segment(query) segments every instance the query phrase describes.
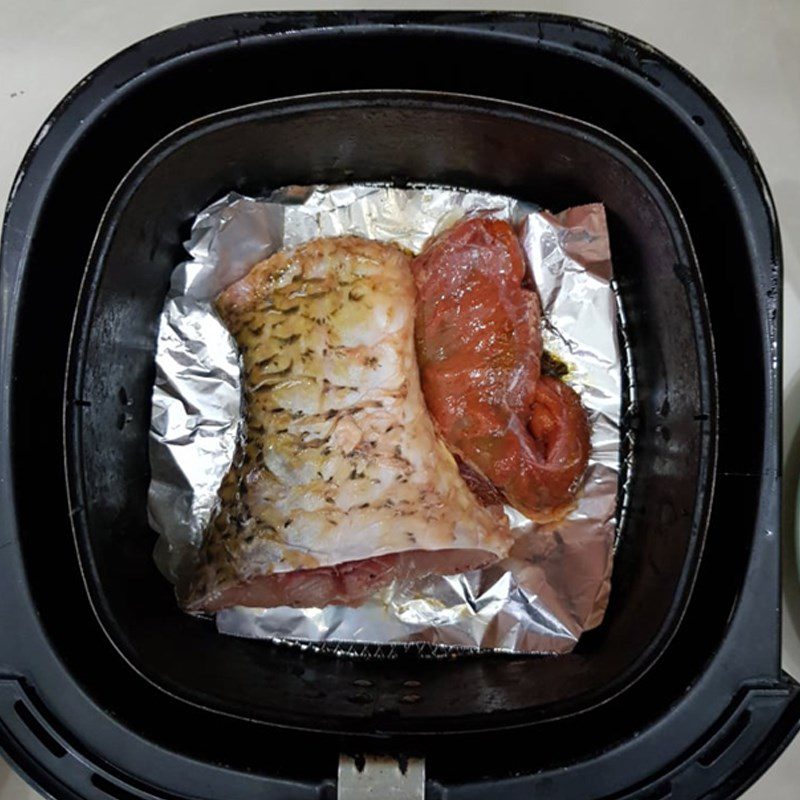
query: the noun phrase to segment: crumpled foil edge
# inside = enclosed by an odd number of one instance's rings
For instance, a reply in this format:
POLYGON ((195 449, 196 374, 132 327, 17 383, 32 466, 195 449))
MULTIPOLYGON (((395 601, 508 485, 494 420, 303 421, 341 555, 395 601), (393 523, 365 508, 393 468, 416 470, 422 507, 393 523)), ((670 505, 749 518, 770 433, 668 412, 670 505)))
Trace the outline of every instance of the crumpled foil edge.
POLYGON ((362 608, 331 606, 321 609, 226 609, 215 616, 221 633, 290 642, 343 655, 390 654, 411 648, 425 654, 478 650, 513 652, 560 653, 571 651, 582 632, 600 623, 607 604, 616 528, 620 465, 620 408, 623 387, 622 364, 617 331, 618 309, 603 205, 583 205, 555 215, 509 197, 438 186, 394 187, 359 183, 345 186, 286 187, 261 200, 230 193, 197 214, 186 246, 190 258, 175 268, 159 324, 150 436, 151 481, 148 499, 149 524, 161 534, 154 556, 160 569, 174 583, 190 570, 217 499, 217 489, 234 456, 241 412, 240 364, 236 346, 213 309, 213 297, 265 257, 317 237, 350 234, 396 243, 418 253, 428 238, 466 215, 484 213, 513 220, 517 225, 544 310, 544 347, 569 367, 566 379, 581 395, 592 425, 590 465, 575 509, 561 522, 537 526, 509 507, 507 512, 518 540, 509 559, 482 571, 391 586, 362 608))

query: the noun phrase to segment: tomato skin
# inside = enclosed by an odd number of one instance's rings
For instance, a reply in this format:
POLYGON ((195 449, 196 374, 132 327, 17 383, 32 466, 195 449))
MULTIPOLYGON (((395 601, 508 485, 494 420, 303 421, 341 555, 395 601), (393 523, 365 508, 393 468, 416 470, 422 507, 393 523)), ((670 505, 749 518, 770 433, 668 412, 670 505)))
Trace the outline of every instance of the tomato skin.
POLYGON ((470 469, 473 485, 475 473, 484 477, 514 506, 534 519, 551 519, 562 515, 570 506, 587 465, 589 450, 589 425, 577 394, 560 380, 541 375, 541 312, 537 294, 523 286, 526 270, 525 258, 514 228, 506 221, 481 216, 466 219, 434 239, 412 263, 418 294, 416 340, 423 389, 428 407, 444 438, 470 469))

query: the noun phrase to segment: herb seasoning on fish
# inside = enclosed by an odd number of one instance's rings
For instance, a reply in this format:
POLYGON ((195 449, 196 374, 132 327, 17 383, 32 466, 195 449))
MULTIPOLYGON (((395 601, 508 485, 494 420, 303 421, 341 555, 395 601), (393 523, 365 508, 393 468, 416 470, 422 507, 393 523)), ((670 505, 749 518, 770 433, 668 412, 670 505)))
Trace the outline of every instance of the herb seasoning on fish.
POLYGON ((432 573, 447 574, 479 568, 507 554, 511 541, 506 519, 494 509, 485 509, 468 489, 449 450, 435 432, 421 393, 413 339, 415 292, 409 257, 398 248, 354 237, 315 240, 291 252, 275 254, 217 297, 216 308, 241 350, 244 377, 245 427, 239 453, 219 490, 219 507, 207 528, 195 577, 181 601, 189 611, 214 611, 234 605, 319 607, 331 604, 357 605, 395 578, 432 573))

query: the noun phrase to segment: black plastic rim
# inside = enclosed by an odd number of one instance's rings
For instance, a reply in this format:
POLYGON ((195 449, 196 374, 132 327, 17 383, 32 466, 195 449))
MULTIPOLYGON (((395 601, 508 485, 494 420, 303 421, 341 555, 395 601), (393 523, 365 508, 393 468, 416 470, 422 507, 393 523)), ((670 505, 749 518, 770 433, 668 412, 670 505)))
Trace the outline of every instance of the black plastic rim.
MULTIPOLYGON (((681 652, 712 634, 703 626, 683 626, 668 653, 630 694, 592 717, 592 725, 606 734, 621 722, 620 707, 630 716, 634 738, 609 740, 565 765, 514 760, 503 756, 520 745, 518 734, 493 738, 490 765, 468 737, 460 741, 458 764, 450 765, 441 753, 429 772, 431 797, 524 796, 539 791, 565 798, 603 797, 649 799, 675 792, 687 797, 736 797, 769 765, 794 734, 800 713, 791 679, 780 672, 779 573, 780 377, 781 285, 780 237, 773 204, 761 168, 741 131, 713 95, 686 70, 648 44, 601 24, 549 14, 349 12, 297 14, 242 14, 196 21, 142 41, 105 63, 72 90, 46 122, 26 156, 12 191, 4 223, 0 276, 3 297, 18 296, 37 228, 46 216, 45 199, 75 143, 126 93, 178 63, 199 63, 205 55, 258 40, 299 40, 347 31, 453 35, 564 54, 615 76, 665 110, 680 133, 696 140, 724 186, 735 186, 730 217, 748 232, 741 256, 747 259, 758 304, 756 362, 764 390, 765 429, 757 431, 759 460, 721 465, 720 492, 745 492, 743 499, 754 503, 754 530, 731 554, 740 590, 733 599, 724 598, 725 629, 713 634, 703 662, 687 665, 681 652), (773 722, 757 713, 739 740, 728 735, 729 713, 760 695, 785 709, 773 722), (685 679, 686 692, 674 705, 647 710, 665 679, 685 679), (475 781, 493 780, 485 789, 465 781, 465 768, 475 781)), ((267 775, 253 776, 248 765, 176 758, 176 746, 153 730, 143 737, 137 717, 82 682, 86 675, 58 649, 58 636, 33 609, 19 550, 17 496, 13 490, 12 456, 7 436, 0 446, 0 574, 7 585, 20 588, 0 610, 0 665, 11 672, 10 687, 24 674, 38 690, 37 715, 49 732, 81 755, 74 763, 58 762, 30 738, 13 739, 19 727, 4 706, 0 745, 34 781, 63 797, 100 796, 88 777, 102 774, 110 792, 151 796, 276 796, 309 799, 329 794, 336 746, 320 736, 314 740, 331 767, 323 777, 309 777, 306 757, 302 773, 293 772, 290 731, 276 736, 270 749, 281 754, 280 766, 268 766, 268 749, 257 762, 267 775), (278 777, 288 772, 298 781, 292 784, 278 777)), ((21 317, 13 302, 4 317, 0 353, 0 432, 11 430, 12 356, 21 317)), ((693 601, 691 615, 710 613, 710 609, 693 601)), ((104 663, 117 681, 125 675, 109 661, 104 663)), ((178 712, 172 700, 162 694, 163 709, 178 712)), ((96 644, 99 652, 105 639, 97 630, 96 644)), ((577 727, 570 734, 580 738, 585 728, 577 727)), ((399 742, 380 747, 393 752, 399 742)), ((713 571, 700 577, 715 580, 713 571)))

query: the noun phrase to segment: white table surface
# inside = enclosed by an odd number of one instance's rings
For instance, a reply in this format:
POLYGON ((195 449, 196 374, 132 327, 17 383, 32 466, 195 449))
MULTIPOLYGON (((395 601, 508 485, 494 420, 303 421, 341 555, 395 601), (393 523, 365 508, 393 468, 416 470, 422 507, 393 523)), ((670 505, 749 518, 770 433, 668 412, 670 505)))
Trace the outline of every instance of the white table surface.
MULTIPOLYGON (((44 118, 70 88, 99 63, 133 42, 172 25, 203 16, 243 10, 349 8, 433 8, 543 10, 572 14, 604 22, 647 40, 683 64, 711 89, 737 120, 760 158, 775 197, 782 228, 785 263, 784 437, 787 521, 791 520, 800 467, 800 179, 800 0, 530 0, 490 2, 372 2, 368 0, 321 2, 222 0, 0 0, 0 197, 4 206, 18 164, 44 118)), ((783 667, 800 679, 800 599, 793 546, 785 536, 783 667)), ((796 800, 800 795, 800 736, 746 795, 747 800, 796 800)), ((25 800, 38 796, 0 761, 0 800, 25 800)))

